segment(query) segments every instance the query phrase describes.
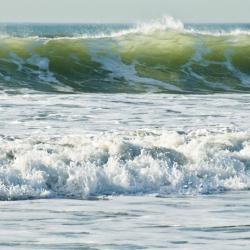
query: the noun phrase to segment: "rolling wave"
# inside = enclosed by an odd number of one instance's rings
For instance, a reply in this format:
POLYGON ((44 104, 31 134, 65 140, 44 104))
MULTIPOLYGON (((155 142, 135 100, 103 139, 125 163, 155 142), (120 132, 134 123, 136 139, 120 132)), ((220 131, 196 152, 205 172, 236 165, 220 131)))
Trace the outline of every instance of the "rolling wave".
POLYGON ((236 28, 220 30, 199 29, 195 26, 186 26, 170 17, 166 17, 161 20, 153 22, 119 30, 102 32, 93 32, 89 34, 69 34, 61 35, 55 32, 54 35, 30 33, 30 35, 20 35, 13 33, 2 35, 0 39, 0 89, 5 91, 10 90, 18 91, 22 89, 27 89, 39 91, 67 93, 84 92, 121 93, 141 93, 145 92, 168 93, 203 93, 226 92, 250 92, 250 35, 249 30, 236 28))

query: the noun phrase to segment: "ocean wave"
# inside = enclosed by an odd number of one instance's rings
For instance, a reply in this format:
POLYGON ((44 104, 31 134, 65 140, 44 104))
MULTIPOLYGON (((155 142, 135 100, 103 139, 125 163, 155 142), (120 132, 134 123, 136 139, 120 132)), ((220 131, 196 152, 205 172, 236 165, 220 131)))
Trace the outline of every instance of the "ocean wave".
POLYGON ((115 195, 124 194, 128 195, 155 194, 161 195, 178 194, 208 194, 233 190, 246 190, 250 188, 250 160, 249 156, 250 144, 250 134, 246 132, 231 131, 226 129, 220 131, 194 130, 187 133, 170 131, 138 131, 122 133, 109 132, 97 135, 76 135, 60 137, 33 137, 25 138, 1 137, 0 142, 0 200, 61 197, 66 198, 86 199, 92 196, 115 195))
POLYGON ((249 92, 250 88, 250 41, 248 31, 234 28, 220 31, 216 30, 208 30, 191 26, 186 27, 182 22, 169 17, 143 24, 139 24, 134 27, 101 33, 81 35, 76 34, 70 37, 64 36, 49 37, 31 36, 24 37, 10 36, 0 37, 0 90, 11 89, 17 90, 26 88, 38 91, 69 93, 80 92, 131 93, 153 92, 178 93, 249 92))

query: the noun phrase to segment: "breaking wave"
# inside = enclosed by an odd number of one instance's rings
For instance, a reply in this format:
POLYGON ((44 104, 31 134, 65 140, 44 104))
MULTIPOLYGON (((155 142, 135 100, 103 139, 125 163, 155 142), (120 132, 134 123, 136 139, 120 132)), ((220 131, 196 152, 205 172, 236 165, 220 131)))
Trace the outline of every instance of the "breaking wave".
POLYGON ((0 89, 5 91, 10 90, 18 91, 24 89, 48 92, 72 93, 79 92, 128 93, 154 92, 159 93, 203 93, 226 92, 250 92, 250 30, 245 27, 241 28, 232 26, 218 27, 209 26, 185 25, 181 22, 170 17, 164 17, 163 19, 149 23, 115 28, 111 25, 103 27, 86 25, 85 32, 80 33, 75 26, 68 34, 67 27, 43 27, 31 26, 30 31, 23 33, 15 31, 1 32, 0 45, 0 89), (61 29, 65 30, 63 34, 57 31, 61 29), (53 32, 47 31, 53 28, 53 32))
POLYGON ((220 131, 194 130, 186 133, 170 131, 139 131, 123 133, 108 132, 97 135, 67 136, 61 137, 31 137, 27 138, 0 137, 0 200, 14 199, 47 198, 58 197, 84 199, 95 196, 127 194, 125 195, 150 194, 166 195, 173 194, 208 194, 233 190, 246 190, 250 188, 250 134, 246 132, 237 132, 224 129, 220 131))

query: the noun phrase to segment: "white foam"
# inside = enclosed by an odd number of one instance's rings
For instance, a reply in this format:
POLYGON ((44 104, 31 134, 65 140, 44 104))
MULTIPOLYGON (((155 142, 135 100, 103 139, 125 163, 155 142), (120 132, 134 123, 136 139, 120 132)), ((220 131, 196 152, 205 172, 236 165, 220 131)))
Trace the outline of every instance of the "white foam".
POLYGON ((172 18, 174 17, 168 16, 163 16, 162 18, 149 21, 150 22, 140 22, 137 24, 135 28, 133 28, 126 30, 114 33, 111 36, 113 37, 136 33, 147 34, 153 33, 157 31, 164 31, 169 30, 180 31, 184 31, 184 24, 179 20, 172 18))
POLYGON ((227 190, 242 190, 250 188, 249 162, 250 134, 241 132, 220 131, 216 133, 205 130, 194 130, 188 133, 182 133, 163 131, 161 133, 157 132, 142 131, 126 133, 107 133, 94 136, 89 135, 77 136, 68 136, 56 138, 48 137, 31 137, 24 139, 1 138, 0 145, 0 199, 20 199, 50 197, 61 197, 86 198, 91 195, 156 193, 161 194, 184 194, 211 193, 227 190))
POLYGON ((243 35, 248 36, 250 35, 250 31, 248 30, 243 30, 238 28, 236 29, 232 29, 228 31, 222 30, 212 31, 206 30, 202 30, 191 28, 187 28, 189 29, 185 29, 185 33, 196 34, 212 36, 218 37, 223 36, 236 36, 243 35))
MULTIPOLYGON (((162 18, 152 20, 147 22, 139 22, 134 25, 134 27, 113 32, 109 33, 100 33, 93 35, 76 35, 72 37, 64 37, 63 39, 89 39, 108 38, 114 38, 128 35, 133 34, 151 34, 158 31, 168 31, 170 30, 178 32, 184 32, 184 25, 181 21, 170 16, 165 15, 161 17, 162 18)), ((61 37, 56 37, 58 38, 51 38, 48 40, 61 39, 62 39, 61 37)))

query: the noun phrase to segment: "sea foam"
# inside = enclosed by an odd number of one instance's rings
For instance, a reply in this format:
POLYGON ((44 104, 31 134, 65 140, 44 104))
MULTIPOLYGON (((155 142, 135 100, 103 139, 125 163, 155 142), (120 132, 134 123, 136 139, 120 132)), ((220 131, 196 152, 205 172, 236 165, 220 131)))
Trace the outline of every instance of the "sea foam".
POLYGON ((228 131, 212 132, 205 130, 193 130, 188 133, 164 131, 160 132, 138 131, 123 133, 113 133, 109 132, 97 135, 68 136, 60 137, 38 137, 20 138, 2 137, 0 141, 0 200, 56 197, 85 199, 91 196, 114 195, 124 194, 129 195, 154 193, 159 195, 180 194, 204 194, 215 193, 230 190, 244 190, 250 188, 250 159, 249 155, 250 149, 250 134, 246 132, 232 132, 228 131))

